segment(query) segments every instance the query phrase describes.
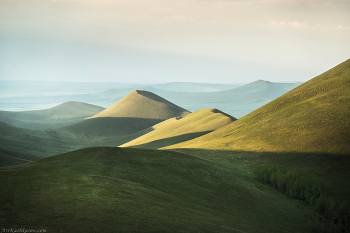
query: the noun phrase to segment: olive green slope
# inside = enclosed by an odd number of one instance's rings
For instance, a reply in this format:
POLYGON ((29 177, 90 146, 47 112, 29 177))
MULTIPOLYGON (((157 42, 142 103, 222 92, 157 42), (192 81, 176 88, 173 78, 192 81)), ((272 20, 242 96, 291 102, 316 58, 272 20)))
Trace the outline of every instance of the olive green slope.
POLYGON ((165 120, 174 117, 182 117, 188 115, 190 112, 170 102, 159 96, 147 91, 135 90, 105 110, 99 113, 91 118, 106 117, 120 117, 135 118, 158 119, 165 120))
MULTIPOLYGON (((25 129, 17 127, 4 123, 0 122, 0 149, 14 152, 24 154, 28 154, 40 157, 45 157, 51 155, 58 154, 79 148, 77 142, 75 135, 66 132, 62 132, 55 130, 37 130, 25 129)), ((0 160, 0 163, 4 162, 0 160)))
POLYGON ((155 149, 185 141, 198 137, 222 127, 236 120, 235 118, 224 113, 216 109, 201 109, 186 116, 182 118, 172 118, 155 125, 147 131, 151 131, 131 141, 120 146, 122 147, 131 147, 144 148, 155 149))
POLYGON ((66 126, 83 120, 87 118, 95 115, 100 112, 104 110, 105 108, 98 106, 85 103, 77 102, 73 101, 69 101, 49 109, 29 111, 18 112, 0 111, 0 121, 6 123, 19 127, 23 128, 41 130, 52 128, 58 128, 66 126))
POLYGON ((34 161, 38 159, 40 159, 40 157, 28 154, 22 153, 16 151, 8 150, 9 149, 0 148, 0 167, 10 166, 15 165, 21 164, 34 161))
POLYGON ((350 60, 348 60, 301 85, 289 92, 238 120, 207 135, 179 144, 169 147, 170 148, 197 148, 231 150, 253 151, 286 152, 306 152, 340 154, 350 154, 350 60))
POLYGON ((3 228, 45 229, 49 232, 221 232, 294 232, 307 232, 309 222, 313 222, 314 218, 306 208, 276 192, 266 192, 266 188, 253 180, 240 178, 239 174, 226 170, 207 161, 176 152, 125 148, 88 148, 43 159, 30 163, 0 169, 0 221, 3 228))

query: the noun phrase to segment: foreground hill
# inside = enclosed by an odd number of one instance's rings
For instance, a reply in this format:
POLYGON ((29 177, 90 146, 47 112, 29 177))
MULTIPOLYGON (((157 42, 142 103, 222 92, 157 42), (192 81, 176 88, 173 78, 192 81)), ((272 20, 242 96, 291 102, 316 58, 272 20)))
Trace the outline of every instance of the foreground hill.
POLYGON ((23 128, 41 130, 51 128, 57 128, 76 123, 94 115, 104 110, 105 108, 99 106, 78 102, 73 101, 69 101, 49 109, 29 111, 17 112, 0 111, 0 121, 6 123, 19 127, 23 128))
POLYGON ((314 78, 275 100, 244 117, 212 133, 177 146, 178 147, 205 148, 257 151, 310 152, 346 154, 350 154, 350 59, 334 68, 314 78))
POLYGON ((156 119, 165 120, 174 117, 182 117, 188 115, 190 112, 174 104, 159 96, 147 91, 136 90, 132 92, 105 110, 99 113, 91 118, 106 117, 120 117, 135 118, 156 119))
POLYGON ((307 208, 285 198, 281 194, 274 192, 267 192, 266 188, 256 182, 242 178, 240 174, 230 171, 204 160, 176 152, 122 148, 89 148, 47 158, 27 164, 0 169, 0 214, 0 221, 3 228, 30 228, 34 226, 52 232, 215 232, 306 232, 308 223, 314 219, 307 208))
POLYGON ((235 118, 228 115, 216 109, 203 109, 192 113, 188 115, 183 118, 172 118, 162 122, 154 126, 150 129, 146 129, 147 133, 127 143, 122 145, 122 147, 129 147, 146 148, 155 149, 174 144, 192 139, 213 131, 236 120, 235 118))

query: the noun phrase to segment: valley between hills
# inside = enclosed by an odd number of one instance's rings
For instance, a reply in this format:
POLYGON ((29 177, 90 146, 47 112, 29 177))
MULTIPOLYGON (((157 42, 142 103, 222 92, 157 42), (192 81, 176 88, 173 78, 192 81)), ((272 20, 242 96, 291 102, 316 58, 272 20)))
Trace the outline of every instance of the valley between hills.
MULTIPOLYGON (((279 84, 260 80, 252 83, 236 87, 226 87, 219 85, 199 85, 194 92, 195 84, 154 85, 140 88, 125 87, 92 94, 60 95, 47 98, 62 103, 49 109, 14 112, 0 110, 0 228, 39 228, 54 232, 350 232, 350 59, 302 84, 279 84)), ((21 102, 20 97, 0 98, 7 105, 21 102)))

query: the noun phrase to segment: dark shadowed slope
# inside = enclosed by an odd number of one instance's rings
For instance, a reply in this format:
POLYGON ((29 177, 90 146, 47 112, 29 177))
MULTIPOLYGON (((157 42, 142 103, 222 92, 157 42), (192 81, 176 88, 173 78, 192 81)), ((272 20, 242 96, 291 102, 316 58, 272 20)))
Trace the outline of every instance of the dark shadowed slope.
POLYGON ((155 149, 185 141, 195 138, 217 129, 232 122, 236 119, 216 109, 203 109, 192 113, 188 115, 183 118, 172 118, 162 122, 154 126, 150 129, 146 129, 150 132, 127 143, 122 145, 122 147, 131 147, 146 148, 155 149))
POLYGON ((0 167, 2 167, 16 165, 33 161, 34 161, 41 158, 40 157, 28 154, 22 153, 15 151, 7 150, 9 149, 0 148, 0 167))
POLYGON ((283 232, 305 232, 308 222, 313 220, 309 210, 275 192, 267 192, 261 185, 242 178, 232 171, 228 171, 207 161, 176 152, 122 148, 89 148, 59 155, 22 165, 0 169, 0 220, 3 228, 23 228, 30 229, 34 226, 40 229, 47 229, 47 232, 218 232, 260 232, 264 233, 283 232))
POLYGON ((315 152, 329 153, 350 154, 350 59, 341 64, 305 83, 275 100, 244 117, 222 128, 202 137, 174 146, 175 147, 182 147, 254 151, 315 152))
POLYGON ((49 109, 30 111, 16 112, 0 111, 0 121, 6 123, 22 128, 33 129, 41 130, 51 128, 57 128, 76 123, 94 115, 104 110, 104 108, 94 105, 79 102, 69 101, 49 109))

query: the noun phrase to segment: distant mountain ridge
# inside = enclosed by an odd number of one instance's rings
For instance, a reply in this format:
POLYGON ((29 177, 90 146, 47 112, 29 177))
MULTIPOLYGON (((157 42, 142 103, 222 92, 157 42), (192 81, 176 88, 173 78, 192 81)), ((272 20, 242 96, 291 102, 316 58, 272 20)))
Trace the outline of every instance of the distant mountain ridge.
MULTIPOLYGON (((105 107, 109 107, 136 89, 148 91, 163 97, 171 102, 192 112, 201 109, 209 109, 215 107, 237 118, 240 118, 283 94, 299 85, 301 83, 276 83, 265 81, 261 81, 239 86, 239 87, 228 84, 225 89, 221 87, 222 91, 206 92, 195 92, 195 90, 205 90, 201 87, 216 89, 216 84, 180 83, 137 85, 127 86, 115 89, 111 89, 97 93, 72 95, 36 97, 22 97, 0 98, 0 107, 10 107, 19 106, 17 107, 31 106, 32 103, 41 104, 60 103, 71 100, 89 103, 105 107), (193 91, 189 92, 191 89, 193 85, 193 91), (250 86, 255 88, 248 88, 250 86)), ((115 88, 112 84, 110 88, 115 88)))

